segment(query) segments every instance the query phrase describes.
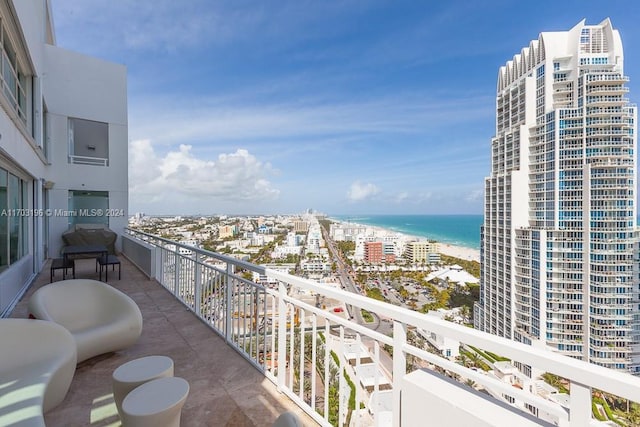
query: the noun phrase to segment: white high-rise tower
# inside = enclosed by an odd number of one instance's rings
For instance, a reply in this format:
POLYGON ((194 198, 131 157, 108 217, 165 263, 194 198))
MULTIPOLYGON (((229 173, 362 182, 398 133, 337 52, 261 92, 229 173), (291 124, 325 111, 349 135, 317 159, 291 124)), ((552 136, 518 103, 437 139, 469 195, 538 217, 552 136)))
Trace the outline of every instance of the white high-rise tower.
POLYGON ((474 310, 476 328, 525 343, 546 345, 563 354, 618 370, 631 370, 634 315, 637 311, 638 284, 634 248, 636 221, 636 108, 628 100, 628 80, 623 71, 623 50, 620 36, 607 19, 597 25, 586 25, 584 21, 566 32, 545 32, 499 69, 496 108, 496 133, 491 142, 491 173, 485 182, 485 205, 481 241, 481 297, 474 310))

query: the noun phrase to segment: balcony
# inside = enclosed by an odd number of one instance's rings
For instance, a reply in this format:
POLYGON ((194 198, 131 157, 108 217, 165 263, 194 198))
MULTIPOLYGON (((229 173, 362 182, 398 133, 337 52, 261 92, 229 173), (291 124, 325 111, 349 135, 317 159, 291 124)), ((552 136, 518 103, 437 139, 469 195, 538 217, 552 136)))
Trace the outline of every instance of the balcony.
MULTIPOLYGON (((143 311, 144 329, 139 343, 127 350, 89 360, 80 365, 65 401, 47 415, 48 425, 81 425, 102 426, 117 422, 110 389, 110 375, 119 364, 143 355, 163 354, 174 358, 177 375, 189 380, 192 389, 183 410, 183 426, 218 425, 268 425, 284 410, 295 410, 307 425, 424 425, 425 413, 433 425, 475 425, 500 419, 501 425, 548 425, 523 408, 532 406, 550 422, 563 426, 590 426, 592 387, 636 402, 640 401, 640 378, 577 361, 535 346, 528 346, 322 284, 129 229, 123 240, 123 256, 123 280, 112 280, 112 284, 131 296, 143 311), (567 407, 526 391, 445 358, 416 337, 426 331, 454 342, 474 346, 532 367, 536 371, 558 374, 571 382, 571 399, 567 407), (377 320, 372 324, 363 324, 359 308, 372 312, 377 320), (490 394, 480 393, 462 383, 468 379, 490 394), (346 306, 346 312, 336 312, 321 307, 346 306), (257 284, 250 277, 254 273, 265 281, 257 284), (336 402, 334 411, 329 410, 329 401, 336 402), (364 349, 354 354, 349 348, 364 349)), ((76 273, 83 277, 94 277, 93 263, 86 264, 76 273)), ((12 313, 16 317, 25 317, 27 296, 12 313)), ((47 282, 48 272, 40 275, 30 292, 47 282)))
MULTIPOLYGON (((169 292, 153 280, 149 279, 127 260, 122 258, 122 280, 117 280, 118 274, 109 274, 110 284, 127 294, 136 301, 142 312, 144 321, 142 336, 134 346, 128 349, 90 359, 78 365, 70 390, 62 403, 44 416, 48 427, 85 426, 100 427, 120 425, 111 390, 111 374, 119 365, 135 358, 156 354, 170 356, 175 362, 175 375, 187 379, 190 384, 190 393, 182 412, 182 426, 225 425, 257 426, 268 425, 274 421, 278 414, 288 410, 296 412, 301 418, 304 424, 309 426, 317 424, 290 400, 277 391, 277 387, 230 347, 226 345, 225 340, 211 330, 169 292)), ((49 282, 49 270, 44 268, 28 292, 12 313, 12 317, 24 318, 28 316, 27 303, 30 295, 39 287, 49 282)), ((82 260, 77 263, 77 277, 99 279, 92 260, 82 260)))

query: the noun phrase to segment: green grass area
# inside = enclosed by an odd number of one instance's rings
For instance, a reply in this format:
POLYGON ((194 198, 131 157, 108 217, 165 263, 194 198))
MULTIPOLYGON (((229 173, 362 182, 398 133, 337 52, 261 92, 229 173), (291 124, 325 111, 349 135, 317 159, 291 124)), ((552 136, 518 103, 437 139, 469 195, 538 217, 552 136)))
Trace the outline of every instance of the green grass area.
POLYGON ((470 348, 478 354, 484 358, 492 363, 494 363, 497 361, 496 359, 485 352, 477 348, 470 345, 469 346, 470 348))
POLYGON ((338 357, 336 353, 332 350, 330 353, 331 356, 338 367, 340 366, 340 362, 338 357))
POLYGON ((355 409, 356 405, 356 392, 355 385, 348 374, 347 374, 346 370, 343 370, 343 374, 348 385, 350 389, 348 404, 348 411, 346 419, 345 425, 350 425, 352 414, 355 409))
POLYGON ((603 408, 607 416, 608 420, 610 420, 614 422, 619 425, 623 426, 627 425, 616 418, 606 399, 599 397, 594 397, 593 400, 593 405, 598 404, 602 405, 603 408))
POLYGON ((595 400, 593 400, 592 403, 592 413, 595 418, 600 421, 606 421, 606 418, 603 416, 601 414, 598 410, 597 407, 595 400))
POLYGON ((346 381, 350 388, 350 392, 348 404, 348 408, 351 410, 354 410, 356 406, 355 403, 355 397, 356 393, 355 386, 349 375, 347 374, 346 369, 343 372, 346 381))
POLYGON ((497 355, 497 354, 488 351, 484 351, 484 353, 490 356, 497 361, 511 361, 511 359, 497 355))
POLYGON ((560 393, 570 394, 568 388, 564 384, 565 379, 557 375, 552 374, 547 372, 542 375, 542 378, 545 382, 553 387, 557 388, 560 393))
POLYGON ((366 290, 366 295, 370 298, 385 302, 387 301, 386 299, 379 288, 372 287, 368 287, 366 290))
POLYGON ((361 313, 363 318, 365 322, 370 323, 374 322, 374 318, 372 314, 368 311, 364 309, 361 309, 361 313))

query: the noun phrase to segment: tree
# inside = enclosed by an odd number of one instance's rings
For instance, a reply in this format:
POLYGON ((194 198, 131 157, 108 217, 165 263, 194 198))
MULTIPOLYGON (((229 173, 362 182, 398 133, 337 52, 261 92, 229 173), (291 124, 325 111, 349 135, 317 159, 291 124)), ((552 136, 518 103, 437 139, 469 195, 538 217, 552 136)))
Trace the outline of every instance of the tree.
POLYGON ((470 308, 466 305, 463 305, 460 310, 460 314, 463 319, 463 322, 466 323, 470 323, 471 312, 470 308))
POLYGON ((466 367, 470 367, 471 365, 471 363, 469 359, 465 354, 461 353, 458 358, 459 363, 464 366, 466 367))

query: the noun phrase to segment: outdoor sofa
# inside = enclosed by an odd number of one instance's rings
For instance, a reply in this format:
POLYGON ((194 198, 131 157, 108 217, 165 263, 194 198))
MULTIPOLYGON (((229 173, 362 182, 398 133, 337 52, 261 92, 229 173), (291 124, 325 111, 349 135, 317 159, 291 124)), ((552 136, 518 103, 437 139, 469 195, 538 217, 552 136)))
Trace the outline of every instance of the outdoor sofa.
POLYGON ((0 319, 0 337, 2 337, 2 348, 0 352, 0 426, 45 427, 43 413, 53 408, 62 402, 68 391, 75 372, 77 355, 75 341, 72 335, 63 327, 52 322, 27 319, 0 319))
POLYGON ((98 355, 124 349, 134 344, 142 333, 142 316, 139 308, 129 296, 105 283, 88 279, 74 279, 56 282, 42 287, 33 294, 28 303, 30 315, 36 318, 56 322, 70 331, 76 342, 78 363, 98 355))

